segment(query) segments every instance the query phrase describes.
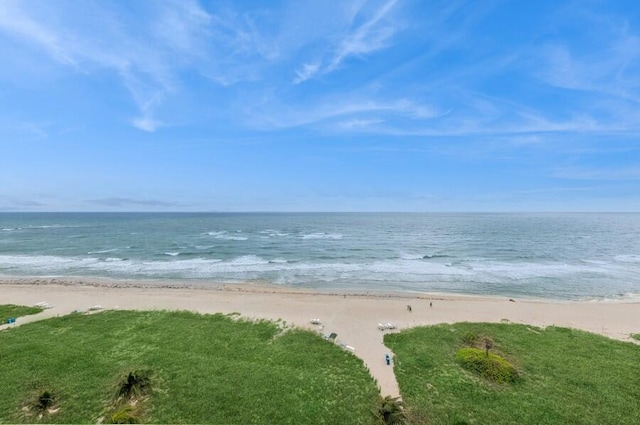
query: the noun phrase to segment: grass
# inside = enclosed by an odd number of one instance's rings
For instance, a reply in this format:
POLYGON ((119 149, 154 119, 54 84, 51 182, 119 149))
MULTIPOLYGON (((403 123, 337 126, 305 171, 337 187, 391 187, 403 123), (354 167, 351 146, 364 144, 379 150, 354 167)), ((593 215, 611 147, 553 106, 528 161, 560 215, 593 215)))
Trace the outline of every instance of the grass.
POLYGON ((433 424, 640 424, 640 386, 637 381, 640 374, 640 346, 576 330, 554 327, 543 329, 513 324, 484 324, 460 323, 416 328, 385 336, 385 344, 395 352, 395 371, 403 398, 413 424, 427 423, 433 424), (491 353, 502 357, 518 369, 519 377, 515 383, 494 383, 463 368, 456 360, 456 352, 470 345, 479 334, 490 338, 493 342, 491 353))
POLYGON ((14 318, 40 313, 44 309, 37 307, 31 307, 14 305, 8 304, 10 305, 0 305, 0 324, 4 324, 10 318, 14 318))
POLYGON ((640 341, 640 334, 636 333, 632 334, 630 334, 630 337, 638 341, 640 341))
POLYGON ((360 424, 375 423, 374 411, 379 398, 378 389, 361 360, 312 332, 296 329, 283 330, 274 322, 249 322, 221 315, 202 315, 186 312, 160 312, 107 311, 89 315, 75 314, 28 324, 0 332, 0 356, 3 360, 0 376, 4 393, 0 400, 0 423, 40 422, 57 423, 95 423, 102 417, 105 421, 127 417, 129 406, 116 404, 119 387, 132 371, 150 371, 152 390, 135 411, 143 422, 163 423, 298 424, 360 424), (39 420, 24 413, 23 406, 47 390, 55 400, 56 411, 39 420))

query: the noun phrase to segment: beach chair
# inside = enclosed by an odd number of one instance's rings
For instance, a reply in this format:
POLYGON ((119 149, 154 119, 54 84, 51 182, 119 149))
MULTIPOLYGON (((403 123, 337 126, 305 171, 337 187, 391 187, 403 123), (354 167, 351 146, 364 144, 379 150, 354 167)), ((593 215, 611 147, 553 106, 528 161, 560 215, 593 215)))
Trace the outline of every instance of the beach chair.
POLYGON ((335 340, 337 337, 337 333, 331 333, 327 336, 325 336, 325 339, 336 342, 335 341, 335 340))
POLYGON ((382 331, 384 331, 386 329, 386 325, 381 324, 383 323, 378 323, 378 329, 382 331))

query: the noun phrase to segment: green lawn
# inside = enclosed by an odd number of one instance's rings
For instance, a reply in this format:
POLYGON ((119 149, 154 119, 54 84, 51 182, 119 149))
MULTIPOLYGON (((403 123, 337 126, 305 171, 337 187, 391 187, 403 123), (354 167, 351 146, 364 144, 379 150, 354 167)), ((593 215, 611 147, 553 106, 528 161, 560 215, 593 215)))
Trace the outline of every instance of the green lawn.
POLYGON ((576 330, 554 327, 543 329, 523 325, 459 323, 416 328, 385 336, 385 344, 395 352, 395 372, 413 424, 640 424, 640 347, 635 345, 576 330), (475 335, 479 341, 488 336, 495 342, 491 352, 502 356, 518 369, 520 377, 515 383, 505 384, 492 383, 462 368, 455 360, 457 350, 468 345, 475 335))
POLYGON ((16 318, 24 316, 29 315, 40 313, 43 309, 38 307, 32 307, 13 305, 0 305, 0 324, 5 324, 8 318, 16 318))
POLYGON ((379 397, 377 387, 361 360, 309 331, 283 328, 272 322, 249 322, 222 315, 202 315, 186 312, 160 312, 107 311, 89 315, 75 314, 28 324, 0 332, 0 356, 3 360, 0 375, 4 393, 0 399, 0 423, 28 422, 93 423, 112 412, 118 383, 131 371, 151 370, 152 394, 138 406, 144 422, 167 423, 296 424, 360 424, 375 423, 372 411, 379 397), (45 391, 51 391, 57 411, 40 419, 22 408, 45 391))

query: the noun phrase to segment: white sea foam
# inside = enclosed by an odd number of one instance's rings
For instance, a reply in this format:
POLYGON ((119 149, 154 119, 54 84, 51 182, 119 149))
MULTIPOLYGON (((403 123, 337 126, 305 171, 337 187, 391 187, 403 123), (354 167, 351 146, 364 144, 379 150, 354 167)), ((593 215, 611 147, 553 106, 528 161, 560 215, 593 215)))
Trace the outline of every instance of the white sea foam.
POLYGON ((627 255, 619 255, 615 257, 615 260, 619 262, 626 263, 640 263, 640 255, 637 255, 629 254, 627 255))
POLYGON ((96 251, 90 251, 86 253, 89 255, 100 254, 114 252, 118 250, 119 249, 116 248, 112 249, 108 249, 96 251))
MULTIPOLYGON (((243 241, 248 240, 248 237, 242 236, 229 235, 227 231, 213 231, 211 232, 207 232, 208 235, 212 236, 217 239, 226 240, 239 241, 243 241)), ((235 233, 243 233, 239 231, 235 233)))
POLYGON ((305 234, 300 237, 303 239, 342 239, 344 235, 336 233, 328 233, 318 232, 320 233, 315 233, 305 234))
POLYGON ((258 233, 265 236, 270 238, 273 237, 284 237, 289 235, 289 233, 287 233, 271 229, 266 229, 261 231, 258 233))
MULTIPOLYGON (((198 258, 182 260, 160 261, 144 261, 111 257, 104 259, 89 257, 31 256, 14 256, 0 255, 0 270, 9 271, 17 268, 25 271, 55 273, 65 274, 71 270, 101 271, 153 276, 165 274, 184 273, 184 277, 222 277, 226 274, 259 273, 288 273, 313 279, 353 278, 359 280, 387 280, 392 279, 412 281, 453 280, 469 281, 474 279, 487 282, 544 277, 561 277, 573 274, 596 273, 604 271, 596 265, 569 265, 560 263, 544 264, 525 263, 513 264, 494 262, 476 262, 464 263, 454 266, 433 262, 397 259, 359 263, 333 262, 292 262, 279 258, 269 260, 255 255, 238 256, 227 260, 198 258)), ((609 274, 634 272, 625 269, 605 269, 609 274)), ((166 253, 171 257, 177 257, 171 253, 166 253)))
POLYGON ((163 254, 174 257, 180 255, 180 252, 167 252, 163 254))
POLYGON ((269 263, 273 263, 278 264, 288 263, 288 260, 280 258, 276 258, 276 259, 269 260, 269 263))

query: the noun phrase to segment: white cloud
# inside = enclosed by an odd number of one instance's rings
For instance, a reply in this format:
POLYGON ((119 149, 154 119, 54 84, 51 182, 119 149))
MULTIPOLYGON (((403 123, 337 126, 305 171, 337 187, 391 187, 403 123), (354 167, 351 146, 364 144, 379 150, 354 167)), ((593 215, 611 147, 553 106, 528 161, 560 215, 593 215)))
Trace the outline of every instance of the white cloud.
POLYGON ((396 33, 396 28, 391 24, 381 25, 383 19, 392 9, 398 0, 391 0, 386 3, 375 12, 371 18, 344 37, 339 44, 337 49, 335 55, 325 69, 324 72, 331 72, 338 68, 346 59, 352 56, 358 56, 370 53, 388 46, 388 40, 396 33))
POLYGON ((629 166, 627 167, 617 167, 613 168, 605 167, 569 167, 559 168, 553 173, 553 177, 565 179, 582 180, 595 180, 618 181, 636 181, 640 180, 640 166, 629 166))
POLYGON ((333 16, 334 20, 342 21, 347 28, 336 34, 328 31, 335 31, 335 28, 328 26, 326 33, 316 34, 316 40, 306 40, 309 45, 322 39, 322 44, 327 46, 321 54, 322 59, 309 63, 305 63, 302 68, 295 71, 297 77, 292 81, 295 85, 317 76, 331 73, 340 68, 345 61, 352 57, 360 57, 388 47, 392 38, 398 30, 398 25, 389 16, 398 0, 390 0, 370 12, 367 2, 353 2, 343 5, 342 15, 333 16), (369 16, 362 23, 354 25, 353 21, 361 15, 369 16))
POLYGON ((315 63, 311 64, 307 63, 303 65, 302 70, 295 70, 296 76, 293 82, 294 84, 298 84, 307 80, 313 77, 317 73, 320 68, 320 63, 315 63))
POLYGON ((428 120, 441 115, 437 109, 405 98, 395 99, 372 99, 367 96, 349 93, 344 93, 337 97, 333 96, 323 98, 314 105, 308 105, 304 108, 293 107, 282 103, 277 99, 268 97, 260 106, 247 108, 244 112, 252 125, 264 130, 272 130, 339 121, 337 127, 344 129, 354 128, 369 128, 375 121, 379 122, 396 117, 403 117, 415 120, 428 120), (368 126, 356 126, 367 122, 368 126), (344 125, 350 121, 353 125, 344 125))
POLYGON ((159 121, 155 120, 152 118, 147 116, 147 117, 143 116, 143 117, 134 118, 132 121, 132 125, 137 128, 144 131, 150 132, 154 132, 163 124, 159 121))
MULTIPOLYGON (((548 42, 536 53, 536 59, 547 65, 539 68, 538 76, 546 82, 557 87, 609 95, 638 102, 640 101, 640 36, 632 31, 626 21, 626 17, 617 18, 612 16, 598 15, 584 11, 578 16, 583 20, 582 24, 589 28, 589 32, 570 39, 559 39, 548 42), (596 43, 589 39, 592 34, 598 34, 598 42, 596 43), (586 43, 592 48, 583 49, 586 43)), ((571 18, 560 17, 567 20, 571 18)))
POLYGON ((337 123, 336 126, 341 129, 350 131, 367 130, 373 130, 373 127, 386 122, 382 119, 349 119, 351 120, 342 121, 337 123))
POLYGON ((70 65, 75 65, 76 62, 65 49, 64 42, 56 32, 37 22, 25 14, 21 9, 21 4, 17 1, 6 0, 0 3, 0 29, 5 31, 32 44, 39 46, 57 61, 70 65))
POLYGON ((164 101, 180 87, 178 74, 184 67, 205 66, 210 58, 205 54, 208 27, 212 19, 195 1, 183 1, 138 3, 137 7, 144 9, 140 16, 128 9, 111 10, 115 6, 102 3, 84 3, 86 19, 79 20, 75 13, 77 6, 75 2, 58 1, 53 9, 48 3, 7 1, 0 3, 0 29, 22 41, 40 48, 55 61, 63 66, 72 66, 74 71, 89 74, 101 69, 110 70, 120 77, 123 85, 130 93, 142 116, 133 119, 132 124, 136 127, 148 131, 157 129, 160 121, 155 118, 164 101))

